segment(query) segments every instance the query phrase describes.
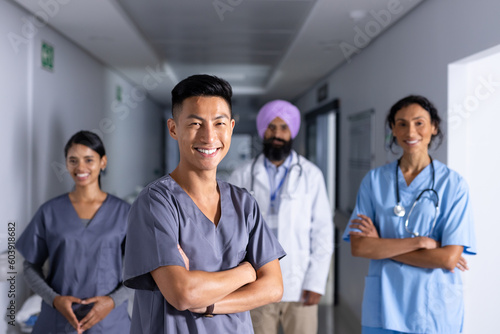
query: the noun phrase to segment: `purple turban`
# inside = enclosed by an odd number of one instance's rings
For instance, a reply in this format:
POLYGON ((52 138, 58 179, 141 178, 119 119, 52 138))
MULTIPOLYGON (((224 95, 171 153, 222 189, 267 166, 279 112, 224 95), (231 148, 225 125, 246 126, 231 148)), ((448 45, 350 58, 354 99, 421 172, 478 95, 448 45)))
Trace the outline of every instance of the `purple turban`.
POLYGON ((276 117, 280 117, 284 121, 286 122, 291 132, 291 139, 295 138, 299 130, 300 126, 301 117, 300 112, 298 108, 292 104, 286 101, 282 100, 275 100, 267 103, 261 108, 257 116, 256 123, 257 121, 257 128, 259 136, 263 138, 265 132, 269 125, 276 117))

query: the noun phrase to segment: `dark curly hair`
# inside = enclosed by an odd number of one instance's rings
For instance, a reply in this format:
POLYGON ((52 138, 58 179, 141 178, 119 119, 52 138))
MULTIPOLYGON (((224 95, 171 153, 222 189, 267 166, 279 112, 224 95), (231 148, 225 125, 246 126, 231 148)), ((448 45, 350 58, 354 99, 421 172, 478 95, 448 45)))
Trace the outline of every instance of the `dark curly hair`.
MULTIPOLYGON (((432 135, 431 140, 428 147, 433 143, 436 137, 437 137, 439 141, 437 145, 438 146, 442 143, 443 135, 440 127, 441 119, 435 106, 426 98, 422 96, 418 95, 410 95, 395 103, 391 108, 386 118, 386 124, 391 130, 395 124, 395 116, 398 111, 408 106, 413 104, 417 104, 427 111, 430 116, 432 124, 436 127, 437 133, 432 135)), ((393 144, 397 144, 396 142, 396 138, 391 135, 391 142, 388 147, 392 150, 393 144)))

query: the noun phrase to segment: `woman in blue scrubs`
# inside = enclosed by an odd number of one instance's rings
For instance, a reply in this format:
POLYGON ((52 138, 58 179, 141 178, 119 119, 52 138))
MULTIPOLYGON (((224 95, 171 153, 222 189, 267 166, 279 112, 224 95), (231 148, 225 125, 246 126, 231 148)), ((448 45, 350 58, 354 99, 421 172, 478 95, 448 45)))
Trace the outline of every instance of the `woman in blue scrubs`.
POLYGON ((395 103, 387 117, 387 122, 392 131, 393 141, 402 148, 403 154, 399 160, 374 169, 363 178, 357 197, 356 206, 351 217, 351 223, 344 232, 343 239, 351 242, 352 255, 371 259, 368 274, 366 278, 362 310, 362 334, 381 333, 461 333, 462 329, 464 310, 461 271, 468 269, 462 253, 475 254, 476 250, 474 231, 467 184, 463 178, 440 162, 431 158, 428 152, 431 143, 442 135, 440 128, 440 119, 436 109, 427 99, 421 96, 409 96, 395 103))
POLYGON ((16 247, 25 259, 25 276, 28 284, 33 291, 43 297, 42 308, 32 332, 36 334, 82 333, 97 334, 128 333, 130 329, 130 320, 127 310, 127 301, 130 293, 128 289, 122 285, 121 270, 129 204, 105 192, 100 189, 100 173, 106 168, 107 160, 104 147, 99 137, 92 132, 80 131, 70 139, 64 149, 67 169, 75 183, 74 190, 50 200, 41 206, 17 242, 16 247), (42 266, 48 258, 50 270, 46 278, 42 271, 42 266))

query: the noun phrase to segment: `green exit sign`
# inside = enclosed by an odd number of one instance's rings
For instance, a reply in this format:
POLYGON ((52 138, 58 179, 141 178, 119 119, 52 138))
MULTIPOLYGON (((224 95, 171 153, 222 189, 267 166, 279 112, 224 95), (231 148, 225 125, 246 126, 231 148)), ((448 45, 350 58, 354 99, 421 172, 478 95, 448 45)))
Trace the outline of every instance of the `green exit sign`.
POLYGON ((48 70, 53 71, 54 69, 54 47, 46 42, 42 42, 41 57, 41 61, 42 67, 48 70))
POLYGON ((118 102, 122 102, 122 88, 119 84, 117 87, 116 85, 116 99, 118 102))

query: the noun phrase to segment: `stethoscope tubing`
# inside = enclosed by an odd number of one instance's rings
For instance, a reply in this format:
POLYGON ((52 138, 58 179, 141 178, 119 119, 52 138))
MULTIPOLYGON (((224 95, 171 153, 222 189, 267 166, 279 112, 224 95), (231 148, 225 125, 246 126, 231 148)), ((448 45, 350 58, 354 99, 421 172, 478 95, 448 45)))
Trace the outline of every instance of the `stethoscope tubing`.
MULTIPOLYGON (((417 203, 425 192, 433 192, 437 199, 435 207, 435 215, 434 220, 429 233, 432 233, 436 223, 439 212, 439 196, 437 192, 434 188, 435 184, 435 169, 433 159, 429 156, 431 161, 432 175, 432 181, 431 188, 428 188, 421 191, 415 200, 409 212, 405 221, 405 230, 409 233, 415 236, 420 236, 419 232, 414 232, 409 229, 409 219, 417 203)), ((394 212, 396 216, 400 217, 404 217, 405 213, 405 210, 401 203, 399 191, 399 175, 398 177, 400 163, 401 159, 398 159, 396 166, 396 186, 396 193, 397 203, 394 208, 394 212)))

